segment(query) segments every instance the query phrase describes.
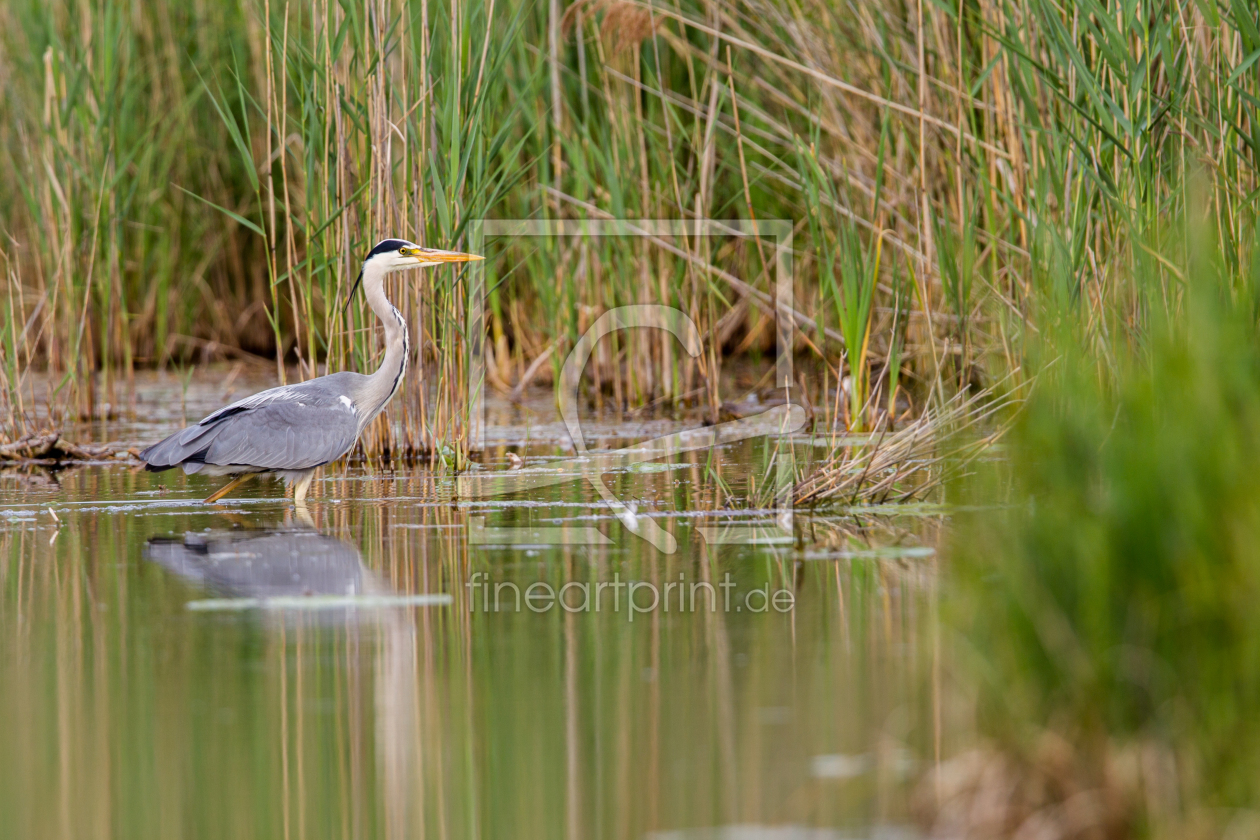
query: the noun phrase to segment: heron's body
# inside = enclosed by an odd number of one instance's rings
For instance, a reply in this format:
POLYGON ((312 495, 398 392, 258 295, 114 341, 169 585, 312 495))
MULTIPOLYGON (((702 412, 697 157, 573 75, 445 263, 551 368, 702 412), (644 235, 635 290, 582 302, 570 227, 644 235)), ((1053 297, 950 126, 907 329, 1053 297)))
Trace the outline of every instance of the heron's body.
POLYGON ((149 470, 160 471, 180 466, 188 473, 239 477, 206 500, 216 501, 250 475, 264 473, 278 476, 293 486, 296 503, 304 499, 316 469, 346 455, 369 423, 379 415, 399 388, 407 366, 408 334, 404 319, 384 294, 383 278, 390 271, 480 258, 462 254, 421 248, 403 240, 384 240, 367 256, 360 277, 368 302, 384 326, 386 353, 381 365, 371 376, 342 371, 297 384, 268 389, 223 408, 140 453, 149 470))

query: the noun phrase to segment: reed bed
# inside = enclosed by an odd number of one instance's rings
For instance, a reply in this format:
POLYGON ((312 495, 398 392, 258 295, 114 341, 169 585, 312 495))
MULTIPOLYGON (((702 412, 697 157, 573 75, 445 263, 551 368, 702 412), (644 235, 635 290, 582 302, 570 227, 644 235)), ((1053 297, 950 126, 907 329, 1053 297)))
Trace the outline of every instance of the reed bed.
MULTIPOLYGON (((375 327, 357 303, 341 311, 359 257, 377 238, 396 234, 441 247, 467 247, 476 219, 791 219, 795 305, 807 322, 795 347, 818 393, 844 382, 845 405, 832 420, 858 431, 876 428, 872 393, 907 391, 920 411, 1024 370, 1026 339, 1060 317, 1080 324, 1106 370, 1111 336, 1141 344, 1151 301, 1182 305, 1176 230, 1189 178, 1203 191, 1224 262, 1237 272, 1254 258, 1260 35, 1251 4, 1018 0, 857 4, 802 0, 505 2, 196 0, 178 6, 85 2, 15 2, 0 8, 0 159, 10 176, 0 180, 0 261, 5 279, 0 355, 6 434, 115 409, 132 370, 233 358, 274 364, 280 380, 372 365, 375 327)), ((568 346, 606 308, 630 302, 666 302, 690 314, 706 337, 706 351, 694 360, 658 335, 638 330, 605 341, 592 360, 590 399, 598 406, 700 405, 716 417, 723 365, 774 354, 774 320, 757 295, 773 291, 771 242, 699 235, 662 238, 526 238, 489 242, 485 312, 473 312, 468 277, 441 271, 394 291, 413 327, 414 377, 397 408, 364 441, 368 455, 466 455, 470 445, 466 395, 481 386, 509 391, 528 377, 553 383, 568 346), (482 338, 467 331, 484 315, 487 383, 470 382, 469 356, 482 338)))

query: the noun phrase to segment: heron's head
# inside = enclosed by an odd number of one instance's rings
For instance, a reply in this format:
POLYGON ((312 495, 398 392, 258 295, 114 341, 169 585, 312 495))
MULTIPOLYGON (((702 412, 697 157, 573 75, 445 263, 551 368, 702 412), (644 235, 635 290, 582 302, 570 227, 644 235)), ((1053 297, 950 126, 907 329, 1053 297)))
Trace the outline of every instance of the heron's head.
POLYGON ((397 239, 385 239, 378 243, 370 252, 364 262, 364 271, 370 266, 379 266, 386 272, 390 272, 420 267, 434 266, 450 263, 459 263, 482 260, 483 257, 464 253, 427 248, 405 240, 397 239))
POLYGON ((365 259, 360 272, 346 300, 347 308, 365 274, 370 268, 382 274, 414 268, 436 266, 449 263, 462 263, 472 261, 481 261, 484 257, 471 254, 427 248, 405 240, 392 238, 383 240, 374 247, 365 259))

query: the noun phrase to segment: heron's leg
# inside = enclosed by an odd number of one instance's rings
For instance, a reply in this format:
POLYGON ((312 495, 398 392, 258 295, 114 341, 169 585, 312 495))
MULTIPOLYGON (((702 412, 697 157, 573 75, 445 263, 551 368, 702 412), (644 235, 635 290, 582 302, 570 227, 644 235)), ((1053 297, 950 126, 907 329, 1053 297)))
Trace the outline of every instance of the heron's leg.
POLYGON ((238 476, 214 493, 205 499, 203 503, 213 503, 217 502, 222 498, 239 487, 252 477, 252 473, 245 473, 238 476))
POLYGON ((314 469, 308 472, 294 484, 294 503, 297 505, 303 505, 308 491, 313 479, 314 469))

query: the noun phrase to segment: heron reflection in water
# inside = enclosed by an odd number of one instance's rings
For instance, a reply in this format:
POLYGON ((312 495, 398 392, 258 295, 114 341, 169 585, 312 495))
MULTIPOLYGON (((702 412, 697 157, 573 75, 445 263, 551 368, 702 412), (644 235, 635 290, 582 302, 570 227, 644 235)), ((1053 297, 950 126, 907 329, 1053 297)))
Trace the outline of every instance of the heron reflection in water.
MULTIPOLYGON (((405 829, 417 821, 418 764, 421 745, 418 727, 420 630, 414 610, 398 608, 450 603, 443 595, 403 595, 395 592, 364 564, 360 549, 348 542, 319 532, 299 513, 307 527, 248 531, 189 532, 182 537, 152 537, 144 550, 147 558, 185 580, 223 596, 234 596, 238 606, 279 607, 265 610, 269 615, 283 614, 285 623, 299 621, 346 643, 365 629, 375 641, 374 724, 377 730, 378 757, 383 805, 389 814, 390 838, 408 836, 405 829), (310 609, 295 608, 305 603, 315 607, 339 607, 310 609)), ((218 600, 226 608, 232 608, 231 598, 218 600)), ((303 666, 300 648, 294 661, 303 666)), ((300 640, 301 633, 288 636, 300 640)))
POLYGON ((146 557, 186 580, 219 594, 264 603, 284 599, 324 596, 351 597, 381 592, 385 589, 363 565, 360 552, 351 544, 311 529, 290 530, 191 532, 181 537, 154 537, 148 541, 146 557))
POLYGON ((308 513, 300 506, 297 517, 306 527, 271 530, 238 530, 188 533, 181 537, 151 537, 145 551, 147 558, 184 579, 227 597, 189 602, 193 610, 220 609, 232 610, 258 608, 271 610, 310 611, 331 608, 366 610, 414 606, 443 606, 452 602, 447 594, 397 594, 363 564, 359 550, 350 543, 316 531, 308 513))

